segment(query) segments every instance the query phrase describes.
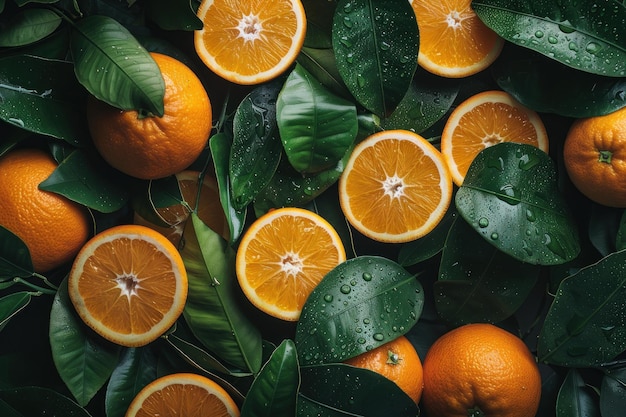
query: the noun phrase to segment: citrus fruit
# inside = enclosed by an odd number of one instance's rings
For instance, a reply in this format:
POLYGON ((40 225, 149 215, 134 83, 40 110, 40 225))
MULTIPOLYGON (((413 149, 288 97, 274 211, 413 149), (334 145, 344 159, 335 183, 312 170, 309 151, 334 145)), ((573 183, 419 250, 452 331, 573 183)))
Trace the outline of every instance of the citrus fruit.
POLYGON ((417 134, 406 130, 388 130, 373 134, 358 144, 353 151, 339 180, 339 192, 341 208, 348 221, 365 236, 381 242, 398 243, 414 240, 427 234, 437 225, 444 215, 451 201, 453 188, 450 174, 439 151, 425 139, 417 134))
POLYGON ((401 336, 376 348, 349 359, 345 363, 362 368, 371 370, 387 378, 394 382, 410 397, 417 403, 420 401, 423 388, 423 373, 422 364, 418 355, 410 341, 405 336, 401 336))
POLYGON ((576 188, 585 196, 599 204, 611 207, 626 208, 626 107, 606 115, 597 116, 575 120, 567 133, 563 151, 564 164, 569 177, 576 188))
POLYGON ((235 417, 240 415, 239 409, 228 393, 219 385, 211 379, 192 373, 174 373, 159 378, 146 385, 133 399, 124 417, 151 417, 155 416, 168 417, 182 416, 187 417, 235 417))
POLYGON ((346 259, 345 249, 339 236, 333 227, 323 218, 317 214, 308 210, 292 207, 287 207, 272 210, 255 220, 243 235, 236 256, 236 274, 241 288, 252 304, 271 316, 288 321, 296 321, 308 296, 327 273, 346 259))
POLYGON ((89 214, 85 207, 70 200, 59 194, 39 189, 39 184, 48 178, 57 167, 57 163, 50 154, 43 150, 32 148, 21 148, 10 151, 0 158, 0 224, 21 239, 29 249, 34 271, 41 273, 47 272, 72 260, 91 234, 92 224, 89 214))
POLYGON ((209 69, 221 77, 231 82, 244 85, 258 84, 273 79, 285 71, 295 60, 304 42, 306 31, 306 18, 304 9, 300 0, 277 0, 270 2, 254 0, 202 0, 196 14, 203 23, 203 28, 194 32, 194 42, 196 53, 209 69))
POLYGON ((147 227, 138 225, 118 225, 97 234, 86 243, 75 258, 68 280, 68 290, 71 301, 82 320, 104 338, 120 345, 131 347, 143 346, 155 340, 171 327, 181 314, 185 304, 188 289, 186 271, 179 253, 172 243, 161 234, 147 227))
POLYGON ((454 417, 474 415, 517 417, 534 417, 538 409, 541 392, 541 377, 534 357, 521 339, 510 333, 494 325, 483 323, 474 323, 455 328, 437 339, 427 352, 423 362, 424 384, 422 403, 429 416, 454 417))
POLYGON ((548 153, 548 136, 542 120, 536 112, 524 106, 506 92, 497 90, 490 90, 478 93, 468 98, 458 105, 450 115, 445 124, 441 139, 441 151, 452 175, 453 180, 456 185, 461 185, 473 160, 480 151, 490 146, 503 142, 513 142, 533 145, 548 153))
POLYGON ((493 63, 499 55, 504 44, 504 40, 482 22, 471 7, 471 0, 412 0, 411 3, 416 16, 420 37, 420 42, 418 54, 418 64, 426 70, 437 75, 450 78, 458 78, 470 76, 483 70, 493 63))
POLYGON ((195 211, 203 222, 214 231, 228 240, 230 234, 227 221, 220 200, 217 180, 209 175, 202 176, 199 171, 185 170, 175 175, 177 180, 181 195, 183 200, 179 203, 171 206, 155 208, 156 213, 166 226, 149 221, 136 212, 134 214, 134 223, 149 227, 163 234, 177 247, 180 242, 185 224, 191 213, 195 211))
POLYGON ((156 179, 175 174, 185 169, 196 160, 207 144, 212 125, 211 103, 201 81, 186 65, 172 57, 157 53, 151 53, 160 70, 165 84, 164 107, 164 115, 160 117, 153 115, 142 115, 134 110, 123 111, 91 96, 87 106, 87 115, 90 132, 95 146, 104 159, 112 166, 125 174, 142 179, 156 179))

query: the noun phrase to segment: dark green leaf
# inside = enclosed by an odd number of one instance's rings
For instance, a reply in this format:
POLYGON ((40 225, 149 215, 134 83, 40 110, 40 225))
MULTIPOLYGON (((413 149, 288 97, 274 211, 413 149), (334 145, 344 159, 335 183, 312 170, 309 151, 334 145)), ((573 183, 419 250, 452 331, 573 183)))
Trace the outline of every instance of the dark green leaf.
POLYGON ((87 134, 87 127, 83 107, 85 92, 77 82, 73 72, 73 66, 70 62, 42 58, 26 55, 17 55, 0 58, 0 67, 3 71, 0 75, 0 119, 14 125, 32 132, 39 133, 61 139, 73 144, 78 144, 87 134), (28 67, 28 71, 23 70, 28 67))
POLYGON ((335 55, 333 49, 329 47, 321 49, 307 47, 303 47, 297 59, 297 63, 303 67, 329 91, 348 100, 352 99, 351 93, 347 89, 338 71, 335 59, 335 55))
POLYGON ((126 28, 112 18, 98 15, 93 15, 79 20, 75 25, 71 39, 71 51, 74 62, 76 76, 81 84, 95 97, 123 110, 134 110, 163 117, 164 111, 163 99, 165 92, 165 84, 159 68, 148 52, 126 28))
POLYGON ((3 417, 44 417, 48 415, 56 415, 66 417, 90 417, 91 415, 83 408, 70 399, 56 391, 48 388, 40 387, 20 387, 18 388, 0 390, 0 411, 3 417))
POLYGON ((191 214, 192 221, 187 223, 184 233, 185 244, 181 252, 188 275, 189 287, 187 302, 183 313, 185 319, 196 338, 211 351, 219 355, 220 359, 245 371, 257 372, 261 368, 262 340, 259 331, 249 320, 238 306, 234 293, 236 278, 234 270, 234 252, 227 242, 203 223, 195 214, 191 214))
POLYGON ((607 369, 601 383, 599 404, 600 408, 600 415, 603 417, 622 417, 626 406, 626 367, 622 366, 607 369))
POLYGON ((32 8, 25 9, 15 14, 7 26, 3 26, 0 36, 0 47, 13 47, 27 45, 40 40, 51 34, 58 28, 61 23, 61 17, 51 10, 47 9, 32 8))
POLYGON ((580 373, 577 369, 570 369, 567 374, 565 379, 559 391, 556 406, 556 417, 600 417, 597 400, 590 387, 587 386, 580 373))
POLYGON ((419 410, 415 402, 402 391, 395 383, 372 371, 343 364, 332 364, 328 365, 308 366, 301 369, 301 385, 298 400, 296 417, 307 417, 311 416, 324 417, 386 417, 390 416, 399 417, 414 417, 419 415, 419 410))
POLYGON ((4 227, 0 225, 0 282, 10 280, 16 277, 20 277, 25 278, 33 275, 34 271, 29 251, 26 245, 20 238, 4 227))
POLYGON ((32 296, 30 292, 24 291, 22 292, 18 292, 7 295, 0 298, 0 329, 4 328, 8 321, 25 308, 30 303, 32 296))
POLYGON ((356 108, 354 104, 331 93, 305 69, 298 64, 288 77, 278 97, 276 105, 278 127, 284 150, 291 165, 299 172, 305 174, 317 173, 332 167, 344 156, 348 148, 352 145, 357 133, 358 126, 356 108))
POLYGON ((67 291, 67 279, 65 279, 60 286, 54 299, 50 314, 49 335, 52 355, 57 371, 69 390, 80 405, 84 406, 92 399, 109 378, 117 365, 120 350, 120 346, 107 342, 88 328, 77 315, 71 302, 67 291))
POLYGON ((449 231, 457 215, 456 211, 454 207, 449 207, 443 218, 432 231, 423 237, 407 243, 401 246, 398 255, 398 263, 404 267, 408 267, 414 265, 431 258, 439 253, 443 250, 449 231))
POLYGON ((300 381, 298 362, 296 349, 292 340, 286 338, 275 350, 254 380, 247 394, 241 410, 241 417, 255 417, 294 416, 296 408, 296 402, 300 381))
POLYGON ((368 110, 382 117, 391 114, 402 99, 409 87, 417 66, 417 56, 419 44, 418 29, 414 12, 409 2, 390 0, 375 1, 369 0, 340 0, 333 19, 332 40, 338 69, 344 82, 355 98, 368 110))
POLYGON ((541 1, 529 2, 525 0, 475 0, 470 4, 483 22, 507 41, 536 51, 576 69, 601 75, 621 77, 626 76, 626 35, 622 29, 626 21, 626 6, 613 0, 541 1))
POLYGON ((521 261, 533 264, 548 265, 561 264, 573 259, 578 255, 580 248, 576 224, 558 189, 554 163, 546 153, 531 145, 506 142, 489 147, 480 152, 471 164, 463 183, 457 192, 455 200, 458 212, 481 236, 500 250, 521 261))
POLYGON ((420 282, 412 275, 395 262, 381 256, 360 256, 341 263, 327 274, 308 297, 297 324, 295 340, 300 360, 303 365, 316 364, 342 361, 377 347, 409 331, 421 315, 424 301, 424 296, 420 282))
POLYGON ((314 48, 330 48, 332 45, 331 35, 332 29, 332 22, 337 2, 337 0, 329 0, 322 2, 318 0, 301 0, 304 7, 307 19, 307 31, 304 46, 314 48))
POLYGON ((238 209, 243 209, 252 202, 257 193, 268 184, 280 161, 283 148, 278 131, 276 116, 276 101, 284 80, 281 78, 272 82, 260 86, 251 91, 240 103, 233 118, 233 141, 229 161, 229 174, 231 185, 233 205, 238 209))
POLYGON ((190 0, 152 0, 147 3, 146 15, 161 28, 167 30, 177 30, 190 31, 202 29, 203 25, 202 21, 197 17, 190 0))
POLYGON ((620 219, 619 226, 617 231, 616 240, 616 250, 626 249, 626 210, 624 210, 620 219))
POLYGON ((434 283, 433 291, 437 310, 441 319, 445 322, 453 326, 476 322, 486 322, 497 323, 513 315, 523 303, 533 288, 539 276, 540 266, 521 262, 509 256, 484 240, 463 219, 457 219, 451 228, 443 252, 439 272, 439 281, 434 283))
POLYGON ((626 251, 621 251, 607 256, 598 262, 583 268, 573 275, 562 281, 546 317, 539 337, 538 352, 539 359, 545 363, 582 367, 609 361, 626 349, 626 307, 623 301, 626 296, 626 251))

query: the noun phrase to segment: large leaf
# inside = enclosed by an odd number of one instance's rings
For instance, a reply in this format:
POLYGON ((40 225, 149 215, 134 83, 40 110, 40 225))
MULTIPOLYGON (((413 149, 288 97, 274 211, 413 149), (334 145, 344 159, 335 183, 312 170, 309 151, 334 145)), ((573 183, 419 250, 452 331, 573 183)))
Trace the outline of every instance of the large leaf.
POLYGON ((97 98, 123 110, 136 110, 140 112, 163 117, 164 105, 165 84, 159 68, 148 52, 130 32, 116 20, 106 16, 92 15, 79 20, 74 24, 71 40, 71 51, 74 62, 76 77, 87 90, 97 98))
POLYGON ((109 343, 89 329, 77 315, 71 302, 67 291, 67 279, 65 279, 60 286, 51 308, 50 317, 49 335, 52 354, 55 366, 61 378, 78 403, 83 406, 91 400, 110 377, 117 364, 120 350, 120 346, 109 343))
POLYGON ((534 50, 574 68, 596 74, 619 77, 626 76, 626 39, 622 31, 626 17, 626 6, 614 0, 591 0, 567 1, 547 0, 530 2, 525 0, 473 0, 472 7, 484 23, 509 42, 534 50))
POLYGON ((341 263, 327 274, 308 297, 297 324, 295 340, 300 360, 303 365, 339 362, 377 347, 409 331, 419 318, 423 309, 424 296, 421 284, 415 277, 396 263, 386 258, 378 256, 360 256, 341 263))
POLYGON ((226 362, 241 369, 256 372, 260 369, 262 356, 262 340, 259 331, 249 320, 238 305, 234 292, 236 284, 236 278, 234 270, 234 252, 227 242, 203 223, 194 212, 191 217, 192 221, 187 223, 184 233, 185 244, 181 252, 188 275, 189 289, 187 301, 184 311, 184 317, 194 335, 205 346, 226 362))
POLYGON ((296 408, 296 402, 300 381, 298 362, 296 349, 292 340, 286 338, 275 350, 254 380, 247 394, 241 410, 241 417, 261 417, 290 416, 294 415, 296 408))
POLYGON ((75 417, 91 417, 90 413, 69 398, 54 390, 42 387, 21 387, 17 388, 0 390, 0 414, 4 417, 28 417, 52 415, 75 417))
POLYGON ((575 369, 570 369, 567 374, 559 392, 556 405, 556 417, 600 417, 598 405, 595 394, 591 388, 585 383, 579 370, 575 369))
POLYGON ((60 16, 50 9, 38 8, 31 8, 22 10, 14 15, 10 22, 2 28, 2 32, 0 32, 0 47, 13 47, 27 45, 40 40, 53 33, 60 25, 62 20, 60 16))
POLYGON ((26 130, 64 140, 73 144, 79 144, 87 135, 87 126, 82 104, 85 96, 85 91, 77 82, 73 72, 73 67, 71 63, 65 61, 46 59, 28 55, 14 55, 0 58, 0 67, 3 71, 0 75, 0 119, 26 130))
POLYGON ((538 353, 540 361, 563 366, 582 367, 599 364, 611 360, 626 350, 626 308, 624 301, 626 294, 626 251, 622 250, 607 256, 598 262, 583 268, 573 275, 563 280, 560 285, 543 324, 539 338, 538 353))
POLYGON ((338 69, 344 82, 355 98, 368 110, 382 117, 391 114, 402 99, 408 89, 417 66, 417 58, 419 43, 418 29, 414 12, 409 2, 393 0, 340 0, 333 19, 332 40, 338 69))
POLYGON ((333 167, 344 155, 355 139, 358 128, 356 108, 353 103, 331 93, 305 69, 300 65, 296 65, 295 69, 290 73, 279 95, 276 105, 278 128, 285 152, 290 163, 298 172, 307 174, 319 172, 333 167))
POLYGON ((10 280, 16 277, 21 277, 25 278, 33 275, 34 271, 29 250, 25 243, 16 235, 4 227, 0 225, 0 282, 10 280))
POLYGON ((480 152, 471 164, 463 183, 456 195, 456 205, 459 213, 481 236, 500 250, 523 262, 544 265, 561 264, 573 259, 578 255, 580 248, 576 224, 558 189, 554 163, 546 153, 530 145, 505 142, 487 148, 480 152))
POLYGON ((297 63, 303 67, 328 90, 333 93, 351 101, 352 97, 341 77, 337 68, 334 52, 332 48, 322 48, 318 49, 307 47, 303 47, 300 52, 297 59, 297 63))

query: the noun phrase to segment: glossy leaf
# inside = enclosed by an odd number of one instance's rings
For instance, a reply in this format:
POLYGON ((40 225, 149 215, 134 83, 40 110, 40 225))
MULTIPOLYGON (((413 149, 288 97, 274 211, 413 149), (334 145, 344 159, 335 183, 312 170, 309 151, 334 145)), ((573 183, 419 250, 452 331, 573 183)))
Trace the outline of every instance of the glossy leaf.
POLYGON ((533 264, 548 265, 561 264, 573 259, 578 255, 580 248, 576 224, 564 200, 559 193, 554 163, 546 153, 530 145, 505 142, 487 148, 478 154, 472 163, 462 185, 457 192, 455 199, 458 212, 481 236, 500 250, 521 261, 533 264))
POLYGON ((16 235, 4 227, 0 225, 0 282, 10 280, 16 277, 26 278, 32 275, 34 271, 29 251, 25 243, 16 235))
POLYGON ((438 254, 443 250, 447 236, 457 216, 456 210, 450 206, 443 218, 431 232, 421 238, 415 240, 402 245, 399 250, 398 255, 398 263, 405 267, 412 266, 431 258, 438 254))
POLYGON ((32 294, 26 291, 11 293, 0 298, 0 329, 4 328, 8 321, 25 308, 27 307, 31 300, 32 294))
POLYGON ((276 107, 278 127, 284 150, 291 165, 299 172, 304 174, 317 173, 332 167, 343 157, 348 148, 352 145, 357 133, 358 125, 356 109, 354 104, 331 93, 302 66, 297 65, 288 77, 278 97, 276 107))
POLYGON ((234 293, 236 278, 234 270, 234 252, 227 242, 203 223, 195 214, 191 214, 191 221, 187 223, 184 233, 185 244, 181 252, 188 275, 189 287, 187 302, 183 313, 186 321, 195 337, 205 346, 226 362, 243 370, 256 372, 261 368, 262 348, 262 340, 259 331, 249 320, 238 306, 234 293))
POLYGON ((83 406, 87 404, 103 386, 109 378, 117 365, 121 347, 105 340, 90 330, 77 315, 71 302, 67 291, 67 278, 60 285, 51 308, 49 332, 51 351, 55 366, 61 378, 78 403, 83 406))
POLYGON ((331 35, 333 18, 337 2, 337 0, 329 0, 322 2, 315 0, 301 0, 304 7, 307 19, 307 28, 305 41, 304 43, 305 47, 316 48, 330 48, 332 45, 331 35))
POLYGON ((589 386, 587 386, 581 375, 580 371, 576 369, 570 369, 567 374, 559 392, 556 405, 556 417, 575 417, 579 416, 592 417, 600 417, 598 406, 595 398, 595 394, 589 386))
POLYGON ((600 415, 604 417, 619 417, 623 416, 626 405, 626 368, 623 364, 620 366, 612 367, 606 370, 601 382, 599 403, 600 411, 600 415))
POLYGON ((297 397, 300 381, 298 361, 296 349, 292 340, 286 338, 275 350, 255 378, 247 394, 241 410, 241 417, 258 417, 291 416, 295 414, 297 397))
POLYGON ((152 0, 147 3, 146 15, 161 28, 165 30, 177 30, 190 31, 202 29, 203 23, 197 16, 190 0, 152 0))
POLYGON ((619 224, 616 236, 616 241, 615 245, 617 250, 626 249, 626 211, 625 209, 620 218, 619 224))
POLYGON ((406 417, 414 417, 419 415, 419 410, 415 402, 394 383, 379 374, 369 370, 350 366, 345 364, 327 364, 329 365, 306 366, 301 369, 301 385, 298 400, 296 417, 306 417, 310 416, 325 417, 379 417, 383 416, 406 417))
POLYGON ((626 76, 626 37, 622 29, 626 22, 626 6, 613 0, 589 0, 563 1, 549 0, 529 2, 524 0, 475 0, 470 4, 483 22, 507 41, 536 51, 576 69, 601 75, 620 77, 626 76))
POLYGON ((626 307, 623 301, 626 296, 626 251, 620 251, 605 257, 597 263, 585 267, 561 282, 556 293, 555 298, 544 321, 539 338, 538 353, 540 361, 557 365, 576 367, 595 365, 609 361, 626 350, 626 307))
POLYGON ((40 40, 53 33, 60 25, 62 20, 60 16, 53 11, 48 9, 38 8, 30 8, 21 11, 14 15, 8 25, 4 26, 0 35, 0 47, 11 47, 22 46, 30 44, 40 40))
POLYGON ((333 93, 348 100, 352 99, 351 93, 349 92, 338 71, 334 52, 332 48, 313 48, 304 46, 301 50, 296 62, 304 68, 328 90, 333 93))
POLYGON ((381 256, 360 256, 343 262, 329 272, 310 294, 304 306, 296 328, 295 341, 301 365, 341 362, 349 358, 377 347, 409 331, 421 315, 424 301, 424 296, 421 284, 415 277, 395 262, 381 256))
POLYGON ((76 76, 80 83, 95 97, 123 110, 136 110, 142 113, 163 116, 164 110, 163 100, 165 92, 165 84, 159 68, 148 52, 125 27, 112 18, 99 15, 92 15, 79 20, 74 24, 71 39, 71 51, 74 62, 76 76))
POLYGON ((229 161, 229 176, 231 184, 233 206, 238 209, 242 209, 252 202, 257 193, 268 184, 280 161, 283 147, 280 139, 276 117, 276 101, 283 83, 282 79, 259 86, 252 91, 239 103, 233 119, 233 139, 229 161))
POLYGON ((64 61, 43 58, 27 55, 14 55, 0 58, 0 67, 2 71, 0 78, 0 119, 26 130, 64 140, 75 145, 80 143, 87 135, 86 119, 81 104, 85 97, 85 92, 77 82, 73 72, 73 67, 71 63, 64 61), (30 69, 25 72, 24 68, 30 69))
POLYGON ((28 417, 53 415, 72 417, 91 417, 90 413, 69 398, 50 388, 30 386, 32 387, 23 387, 0 390, 0 412, 3 417, 28 417))
POLYGON ((418 30, 415 15, 409 2, 390 0, 377 1, 369 0, 340 0, 333 19, 332 40, 338 69, 346 86, 362 106, 381 117, 391 114, 403 98, 409 87, 417 66, 417 57, 419 42, 418 30))

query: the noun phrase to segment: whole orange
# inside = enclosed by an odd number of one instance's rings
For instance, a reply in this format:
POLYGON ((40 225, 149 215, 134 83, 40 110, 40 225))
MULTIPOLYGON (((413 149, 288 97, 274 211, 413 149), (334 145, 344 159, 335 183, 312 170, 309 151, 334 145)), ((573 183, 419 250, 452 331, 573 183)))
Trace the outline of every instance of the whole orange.
POLYGON ((160 70, 165 83, 164 116, 143 115, 133 110, 124 111, 91 97, 87 106, 87 115, 90 132, 95 146, 104 159, 113 167, 131 176, 143 179, 153 179, 162 178, 180 172, 196 160, 207 144, 212 124, 212 109, 208 95, 200 80, 189 67, 174 58, 158 53, 151 53, 160 70))
POLYGON ((22 239, 29 250, 35 272, 43 273, 51 270, 71 260, 90 236, 92 226, 89 214, 84 207, 58 194, 39 189, 39 184, 48 178, 58 165, 49 153, 39 149, 22 148, 10 151, 0 158, 0 224, 22 239))
POLYGON ((446 417, 465 417, 473 414, 494 417, 534 417, 538 409, 541 392, 541 377, 535 360, 528 348, 520 338, 494 325, 483 323, 476 323, 462 326, 452 330, 440 337, 430 348, 424 360, 424 389, 422 399, 423 405, 429 416, 446 417))
POLYGON ((579 119, 573 122, 567 134, 563 149, 564 165, 573 184, 581 193, 593 201, 605 206, 622 208, 626 208, 626 107, 606 115, 579 119))
POLYGON ((410 341, 405 336, 401 336, 376 348, 349 359, 345 363, 362 368, 371 370, 389 379, 394 382, 410 397, 417 403, 419 402, 422 394, 423 386, 423 371, 421 361, 416 351, 410 341))

